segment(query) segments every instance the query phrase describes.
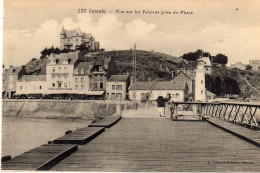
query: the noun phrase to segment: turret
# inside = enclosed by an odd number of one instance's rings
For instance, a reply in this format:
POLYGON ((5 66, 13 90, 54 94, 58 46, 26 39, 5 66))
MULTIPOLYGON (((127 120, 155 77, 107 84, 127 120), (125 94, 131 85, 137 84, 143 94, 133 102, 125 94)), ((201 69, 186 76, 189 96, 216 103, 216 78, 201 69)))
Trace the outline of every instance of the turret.
POLYGON ((61 32, 60 35, 60 39, 65 39, 66 37, 66 35, 64 27, 62 26, 61 32))

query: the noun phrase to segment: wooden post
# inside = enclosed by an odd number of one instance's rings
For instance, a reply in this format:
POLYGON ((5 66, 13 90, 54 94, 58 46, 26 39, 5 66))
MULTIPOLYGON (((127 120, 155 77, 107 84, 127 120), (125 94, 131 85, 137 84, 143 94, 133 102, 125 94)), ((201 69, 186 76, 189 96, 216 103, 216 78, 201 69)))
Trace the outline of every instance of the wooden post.
POLYGON ((118 116, 122 116, 121 106, 122 105, 118 104, 116 106, 116 113, 118 116))

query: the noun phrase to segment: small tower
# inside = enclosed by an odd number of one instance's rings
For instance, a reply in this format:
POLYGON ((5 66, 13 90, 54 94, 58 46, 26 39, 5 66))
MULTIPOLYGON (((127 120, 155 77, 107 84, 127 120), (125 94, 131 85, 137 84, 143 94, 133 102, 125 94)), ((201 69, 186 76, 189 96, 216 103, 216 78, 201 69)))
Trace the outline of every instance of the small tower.
POLYGON ((60 48, 62 51, 65 47, 66 37, 66 33, 64 28, 63 25, 61 30, 60 37, 60 48))
POLYGON ((204 61, 202 60, 198 60, 197 70, 196 68, 195 73, 195 101, 204 101, 202 102, 206 101, 205 80, 205 76, 204 61))

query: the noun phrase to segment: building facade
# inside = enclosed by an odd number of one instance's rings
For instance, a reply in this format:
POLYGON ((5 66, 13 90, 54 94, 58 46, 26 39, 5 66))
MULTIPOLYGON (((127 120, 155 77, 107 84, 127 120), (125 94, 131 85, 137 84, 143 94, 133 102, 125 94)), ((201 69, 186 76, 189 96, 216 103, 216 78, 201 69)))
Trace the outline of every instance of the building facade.
POLYGON ((17 81, 16 90, 16 95, 44 95, 46 92, 48 88, 46 80, 46 75, 24 75, 17 81))
POLYGON ((60 35, 60 48, 61 50, 66 49, 76 50, 77 49, 82 45, 83 45, 90 51, 94 51, 99 50, 99 42, 96 42, 94 37, 93 37, 91 33, 87 33, 81 32, 80 28, 78 27, 77 29, 71 30, 67 30, 62 27, 60 35))
POLYGON ((11 66, 8 68, 3 68, 2 83, 2 98, 12 98, 16 91, 16 86, 17 82, 22 76, 25 71, 24 66, 20 67, 15 67, 11 66))
POLYGON ((169 96, 170 96, 173 101, 185 101, 189 99, 189 95, 188 90, 189 90, 188 86, 186 82, 180 82, 176 83, 172 81, 168 81, 164 82, 160 81, 157 81, 152 89, 154 82, 136 82, 136 86, 130 85, 129 90, 129 96, 130 100, 145 100, 150 92, 150 95, 149 100, 158 100, 156 99, 160 96, 162 96, 165 98, 169 96))
POLYGON ((130 84, 130 77, 127 75, 111 75, 111 77, 107 80, 106 87, 106 99, 113 100, 124 100, 128 99, 128 88, 130 84))

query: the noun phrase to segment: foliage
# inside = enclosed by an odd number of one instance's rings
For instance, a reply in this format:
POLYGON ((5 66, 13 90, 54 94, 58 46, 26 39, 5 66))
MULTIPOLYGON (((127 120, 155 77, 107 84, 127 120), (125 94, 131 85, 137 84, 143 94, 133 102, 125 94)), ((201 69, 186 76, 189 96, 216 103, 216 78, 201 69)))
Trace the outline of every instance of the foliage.
POLYGON ((182 58, 189 61, 196 61, 203 55, 209 55, 209 56, 211 60, 211 56, 209 52, 203 52, 203 50, 201 49, 199 49, 195 52, 190 52, 186 54, 183 55, 182 58))
POLYGON ((217 56, 212 57, 212 62, 217 63, 224 65, 226 65, 228 61, 228 57, 225 55, 220 53, 216 55, 217 56))
POLYGON ((50 48, 45 47, 40 53, 41 53, 41 55, 40 59, 45 59, 45 57, 50 55, 52 53, 59 54, 60 53, 60 49, 58 48, 54 48, 53 46, 50 48))
POLYGON ((252 70, 253 67, 251 65, 247 65, 246 68, 246 70, 252 70))

